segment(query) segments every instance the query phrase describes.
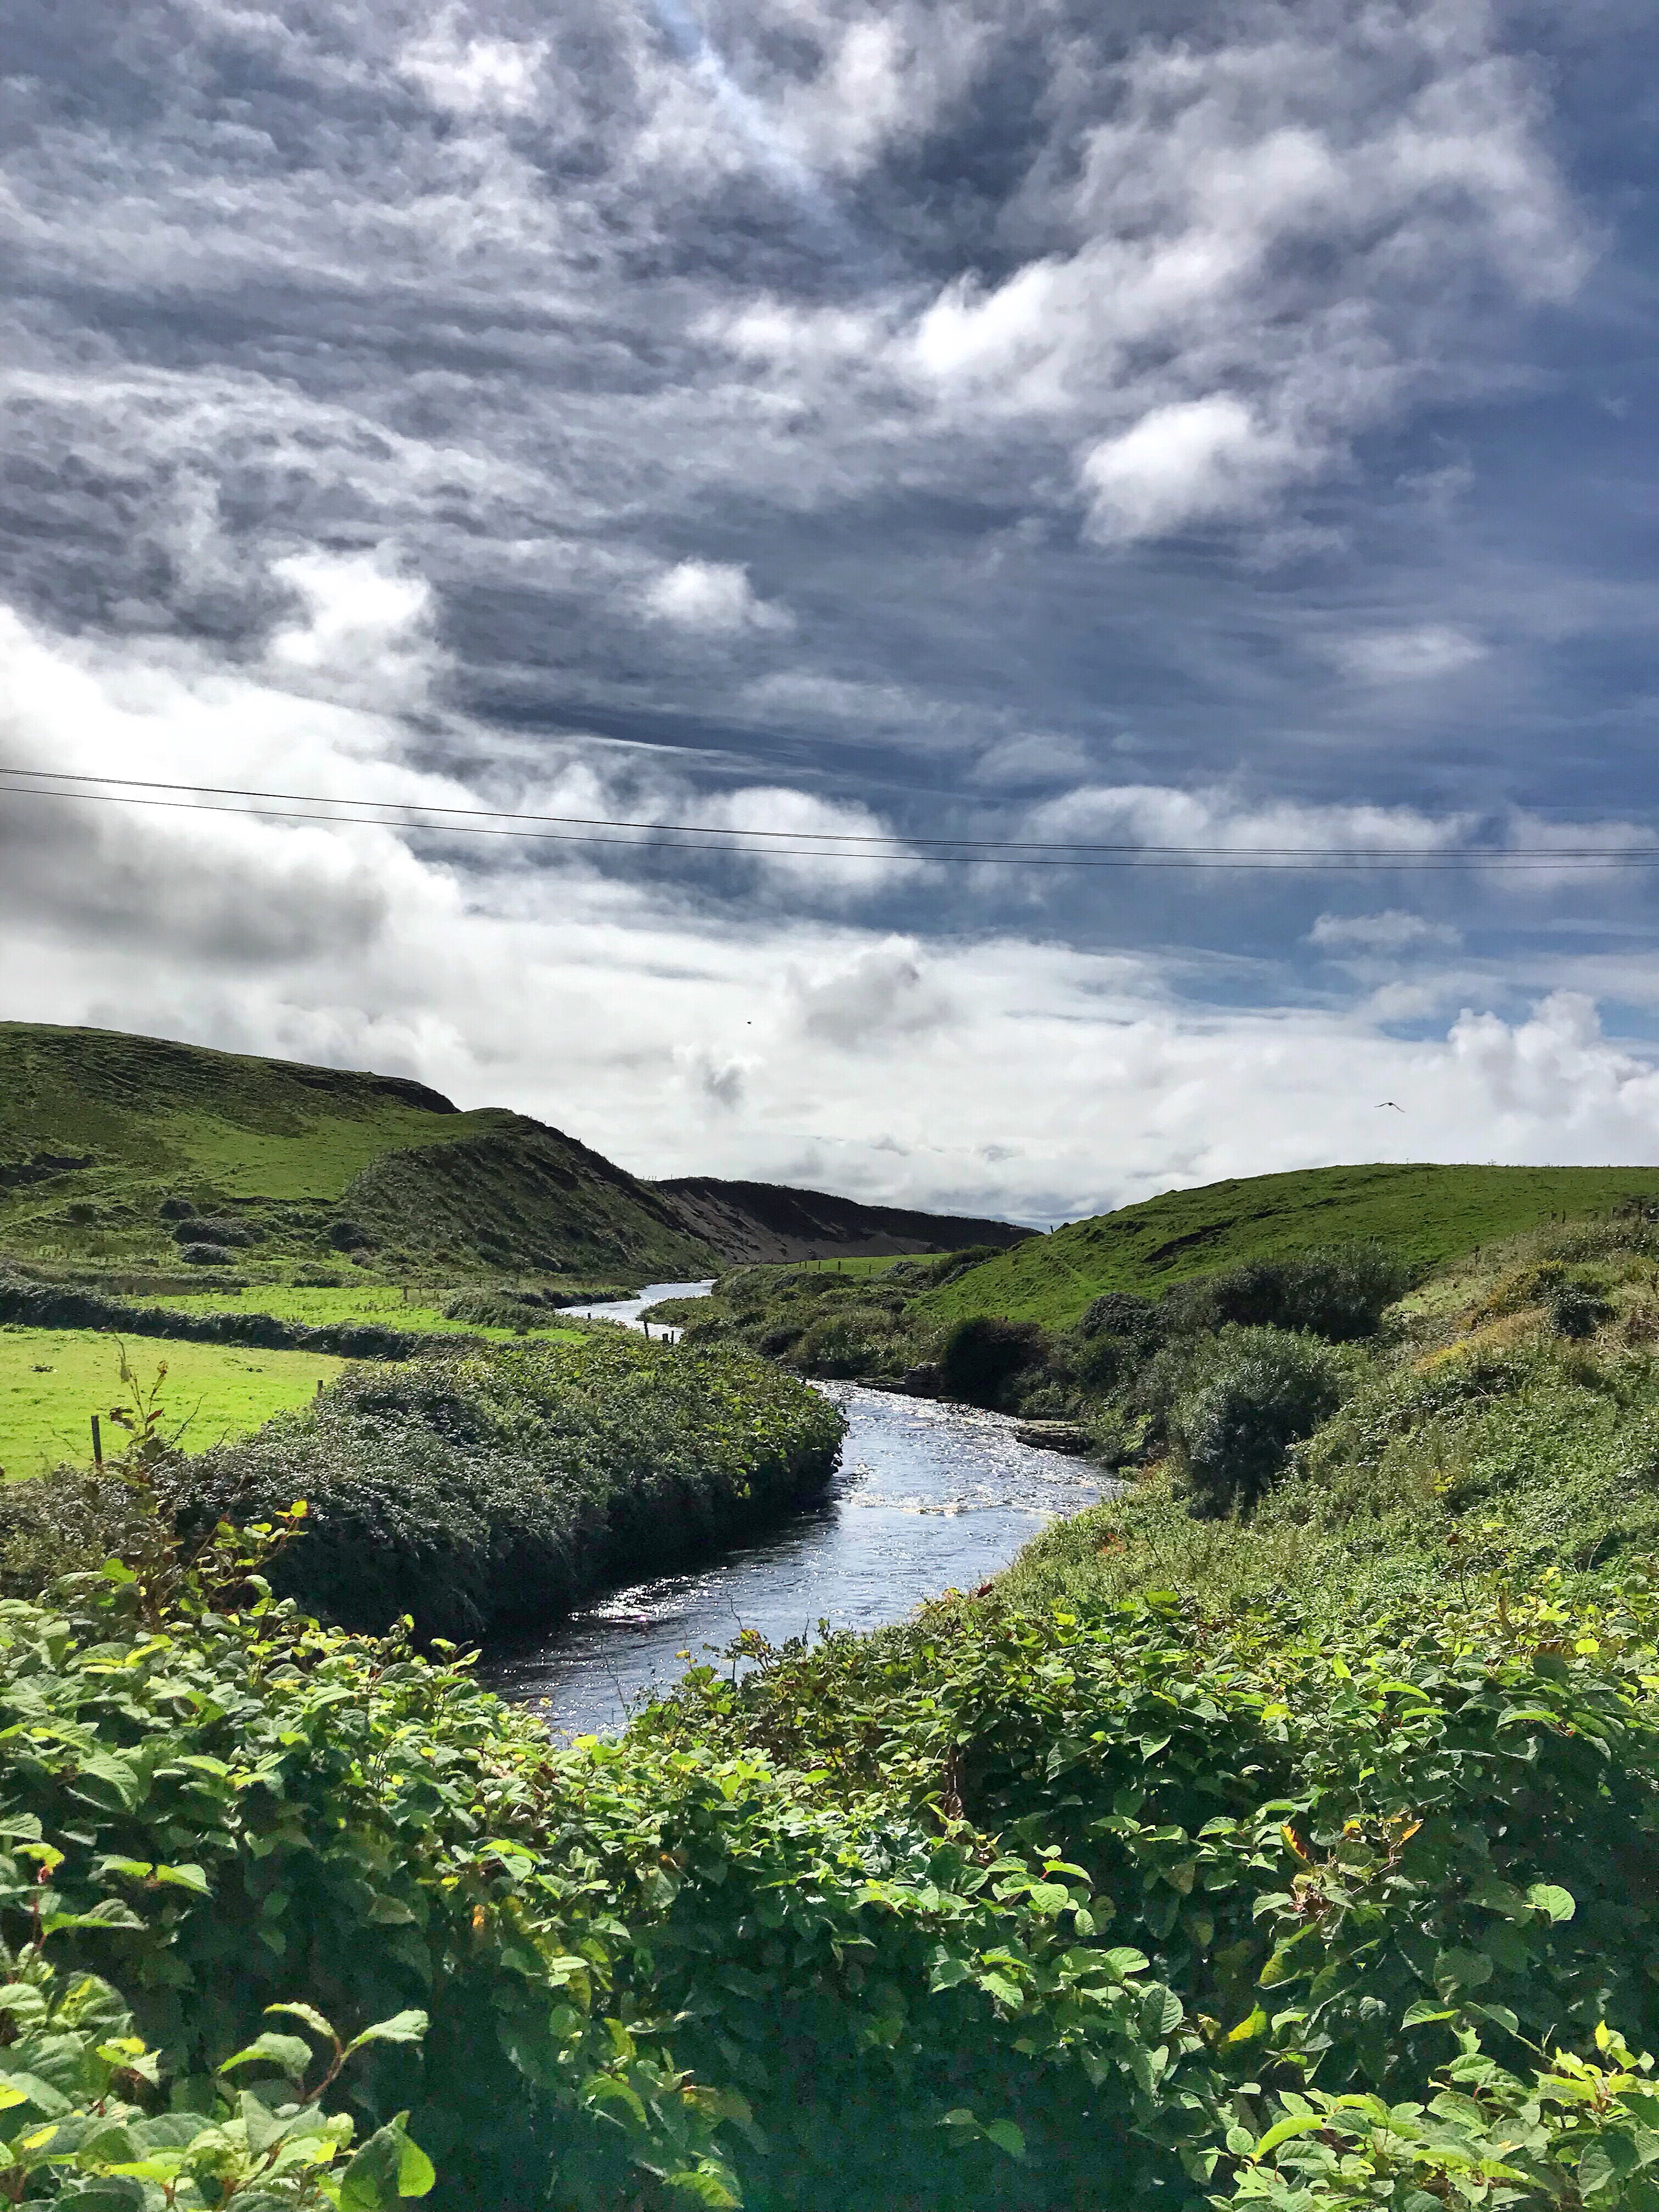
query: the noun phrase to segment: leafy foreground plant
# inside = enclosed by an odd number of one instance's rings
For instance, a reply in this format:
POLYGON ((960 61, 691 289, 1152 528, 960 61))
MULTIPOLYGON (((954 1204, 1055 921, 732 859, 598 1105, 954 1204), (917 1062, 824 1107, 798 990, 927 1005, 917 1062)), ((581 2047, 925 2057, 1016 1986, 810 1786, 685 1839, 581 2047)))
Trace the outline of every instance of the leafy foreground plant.
POLYGON ((346 2045, 322 2015, 306 2004, 276 2004, 270 2013, 292 2016, 332 2046, 332 2057, 313 2091, 303 2087, 315 2060, 304 2037, 268 2030, 207 2077, 176 2081, 163 2100, 160 2057, 132 2033, 132 2017, 116 1990, 94 1974, 62 1974, 45 1956, 45 1935, 71 1923, 39 1885, 49 1880, 56 1853, 40 1846, 33 1937, 17 1954, 0 1946, 0 2203, 71 2205, 89 2212, 211 2212, 234 2203, 238 2212, 386 2211, 428 2192, 435 2178, 431 2164, 406 2133, 402 2113, 347 2156, 356 2130, 349 2114, 324 2112, 321 2102, 353 2054, 374 2042, 417 2042, 426 2018, 415 2011, 368 2027, 346 2045), (225 2077, 249 2067, 278 2077, 276 2092, 238 2089, 225 2077))
MULTIPOLYGON (((259 2015, 298 1987, 344 2022, 429 2014, 424 2045, 369 2039, 337 2091, 365 2134, 407 2126, 441 2172, 434 2202, 455 2212, 746 2205, 751 2212, 1194 2212, 1226 2189, 1292 2168, 1266 2139, 1291 2100, 1363 2095, 1427 2108, 1476 2047, 1521 2081, 1543 2050, 1589 2051, 1601 2023, 1634 2045, 1659 2043, 1659 1985, 1646 1972, 1659 1911, 1659 1606, 1641 1590, 1590 1612, 1530 1601, 1310 1638, 1290 1616, 1209 1621, 1164 1601, 1036 1621, 964 1602, 935 1608, 908 1631, 769 1654, 745 1682, 703 1670, 620 1741, 559 1748, 453 1663, 320 1628, 272 1595, 264 1565, 277 1530, 222 1531, 192 1554, 162 1531, 134 1560, 64 1584, 52 1605, 0 1604, 0 1923, 17 1945, 49 1933, 71 1973, 107 1972, 173 2074, 202 2083, 218 2051, 282 2058, 259 2015)), ((1597 2202, 1654 2212, 1632 2193, 1597 2202)))
MULTIPOLYGON (((1589 2051, 1603 2025, 1636 2046, 1659 2043, 1659 1987, 1649 1970, 1659 1913, 1659 1608, 1638 1589, 1589 1607, 1502 1594, 1314 1636, 1285 1607, 1241 1620, 1206 1620, 1167 1596, 1043 1620, 963 1602, 934 1607, 911 1630, 769 1654, 759 1674, 735 1686, 706 1671, 641 1724, 663 1741, 768 1752, 822 1802, 935 1814, 1010 1851, 1055 1856, 1051 1907, 1076 1942, 1126 1946, 1180 2013, 1147 2103, 1129 2115, 1118 2146, 1079 2160, 1028 2077, 1010 2109, 1026 2130, 1028 2188, 1006 2200, 1023 2205, 1139 2203, 1243 2178, 1288 2099, 1359 2096, 1425 2107, 1449 2090, 1442 2069, 1475 2059, 1522 2081, 1548 2051, 1589 2051)), ((1644 2207, 1659 2199, 1614 2191, 1593 2202, 1644 2207)), ((1551 2203, 1523 2190, 1468 2201, 1551 2203)))
POLYGON ((1232 2194, 1211 2199, 1218 2212, 1254 2206, 1276 2212, 1359 2212, 1359 2208, 1394 2205, 1404 2212, 1439 2212, 1447 2205, 1650 2212, 1659 2203, 1659 2093, 1650 2057, 1638 2057, 1603 2027, 1595 2039, 1603 2066, 1562 2051, 1526 2081, 1510 2074, 1473 2047, 1447 2069, 1447 2083, 1427 2102, 1390 2106, 1376 2095, 1288 2094, 1259 2141, 1243 2126, 1229 2130, 1228 2148, 1238 2162, 1232 2194))

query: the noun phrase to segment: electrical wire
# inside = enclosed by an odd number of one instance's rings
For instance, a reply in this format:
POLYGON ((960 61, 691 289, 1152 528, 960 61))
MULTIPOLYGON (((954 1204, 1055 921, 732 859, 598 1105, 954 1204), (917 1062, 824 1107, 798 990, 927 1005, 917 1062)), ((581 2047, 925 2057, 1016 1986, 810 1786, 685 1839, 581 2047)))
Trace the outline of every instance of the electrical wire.
POLYGON ((320 795, 27 769, 0 763, 0 794, 133 805, 164 811, 201 811, 325 826, 370 826, 434 837, 481 836, 527 842, 735 854, 756 858, 1027 867, 1167 867, 1324 872, 1461 872, 1480 866, 1504 872, 1570 865, 1648 866, 1659 862, 1659 844, 1650 848, 1470 846, 1426 851, 1422 847, 1329 847, 1070 842, 909 836, 838 831, 780 830, 550 814, 361 798, 337 800, 320 795))

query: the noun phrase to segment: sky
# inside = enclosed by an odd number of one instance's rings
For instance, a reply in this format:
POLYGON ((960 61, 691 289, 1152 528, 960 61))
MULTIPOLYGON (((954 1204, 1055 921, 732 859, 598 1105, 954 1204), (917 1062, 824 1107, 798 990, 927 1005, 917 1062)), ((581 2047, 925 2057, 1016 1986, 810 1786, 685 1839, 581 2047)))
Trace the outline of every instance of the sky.
POLYGON ((69 797, 0 776, 0 1018, 89 1024, 401 1075, 551 1121, 641 1173, 741 1175, 1048 1224, 1186 1184, 1346 1160, 1659 1160, 1659 794, 1655 787, 1659 26, 1648 0, 11 0, 0 94, 0 763, 184 787, 169 806, 69 797), (727 833, 578 842, 409 828, 414 806, 490 809, 727 833), (380 822, 276 820, 191 803, 208 786, 313 795, 380 822), (1110 846, 1083 867, 994 846, 1110 846))

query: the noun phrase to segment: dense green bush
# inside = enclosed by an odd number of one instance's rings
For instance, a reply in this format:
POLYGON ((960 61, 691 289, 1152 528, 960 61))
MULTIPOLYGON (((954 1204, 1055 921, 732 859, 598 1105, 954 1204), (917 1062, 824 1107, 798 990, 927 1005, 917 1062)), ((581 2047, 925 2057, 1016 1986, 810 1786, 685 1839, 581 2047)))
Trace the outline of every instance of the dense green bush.
MULTIPOLYGON (((1030 1616, 959 1601, 935 1607, 908 1630, 782 1651, 745 1682, 702 1678, 644 1723, 664 1741, 767 1753, 835 1802, 936 1808, 1013 1850, 1054 1851, 1090 1881, 1087 1942, 1134 1946, 1180 2005, 1199 2042, 1160 2076, 1156 2115, 1134 2121, 1135 2136, 1165 2151, 1132 2174, 1133 2147, 1101 2144, 1063 2191, 1010 2193, 1008 2203, 1096 2205, 1158 2202, 1157 2179, 1181 2202, 1170 2166, 1209 2185, 1260 2172, 1271 2097, 1376 2095, 1392 2105, 1427 2100, 1480 2042, 1495 2066, 1529 2075, 1540 2047, 1592 2051, 1601 2022, 1637 2046, 1659 2038, 1659 1984, 1647 1969, 1659 1927, 1659 1608, 1644 1590, 1579 1610, 1503 1589, 1439 1604, 1431 1590, 1396 1619, 1305 1632, 1289 1607, 1221 1620, 1166 1595, 1086 1615, 1030 1616)), ((1284 2195, 1284 2212, 1349 2203, 1284 2195)))
POLYGON ((1040 1325, 988 1316, 971 1316, 954 1324, 945 1339, 939 1358, 941 1382, 945 1395, 972 1405, 994 1408, 1005 1405, 1016 1378, 1023 1372, 1041 1366, 1048 1345, 1048 1334, 1040 1325))
POLYGON ((1172 1434, 1194 1510, 1211 1515, 1249 1510, 1282 1472, 1290 1446, 1307 1437, 1337 1407, 1341 1394, 1340 1374, 1329 1352, 1315 1340, 1267 1327, 1224 1331, 1206 1372, 1176 1401, 1171 1420, 1172 1434))
POLYGON ((232 1545, 208 1577, 153 1558, 154 1573, 112 1572, 52 1607, 0 1605, 0 1721, 28 1735, 0 1773, 0 1915, 21 1931, 43 1897, 30 1865, 49 1853, 54 1939, 116 1977, 173 2069, 197 2075, 206 2053, 251 2042, 263 2008, 300 1987, 349 2027, 415 2004, 431 2016, 425 2052, 378 2044, 343 2090, 357 2119, 378 2129, 401 2110, 441 2169, 440 2203, 459 2212, 702 2203, 872 2212, 928 2208, 1118 2203, 1146 2160, 1127 2147, 1134 2115, 1152 2118, 1157 2082, 1197 2040, 1133 1948, 1088 1942, 1087 1882, 1052 1858, 942 1833, 936 1820, 899 1807, 822 1807, 763 1759, 645 1742, 555 1751, 534 1722, 503 1708, 459 1668, 420 1662, 404 1648, 321 1632, 275 1604, 232 1545), (1095 2130, 1114 2144, 1097 2197, 1078 2196, 1069 2177, 1100 2166, 1095 2130))
POLYGON ((306 1537, 283 1558, 281 1585, 331 1619, 357 1628, 380 1629, 408 1613, 422 1635, 471 1640, 494 1624, 554 1618, 607 1581, 633 1579, 681 1565, 798 1503, 829 1479, 840 1443, 842 1418, 820 1395, 740 1349, 699 1351, 647 1341, 617 1331, 574 1343, 494 1347, 390 1368, 356 1368, 315 1402, 178 1466, 167 1479, 168 1495, 186 1528, 269 1516, 300 1497, 311 1507, 306 1537))
POLYGON ((1309 1332, 1334 1342, 1351 1341, 1373 1334, 1384 1310, 1405 1293, 1413 1273, 1398 1256, 1379 1244, 1349 1244, 1250 1262, 1166 1291, 1158 1308, 1164 1334, 1194 1334, 1232 1325, 1309 1332))
POLYGON ((1397 2206, 1401 2212, 1437 2212, 1444 2204, 1524 2206, 1531 2212, 1656 2212, 1659 2205, 1659 2092, 1650 2057, 1636 2055, 1605 2029, 1597 2034, 1595 2060, 1562 2051, 1524 2079, 1473 2047, 1453 2063, 1428 2102, 1389 2103, 1372 2094, 1335 2096, 1317 2089, 1269 2100, 1262 2116, 1271 2122, 1257 2141, 1245 2126, 1230 2134, 1229 2148, 1237 2162, 1231 2194, 1210 2200, 1218 2212, 1250 2205, 1277 2212, 1360 2212, 1360 2207, 1397 2206))
POLYGON ((1611 1317, 1613 1308, 1601 1291, 1591 1284, 1563 1278, 1549 1284, 1545 1294, 1545 1304, 1554 1333, 1568 1339, 1582 1340, 1594 1335, 1596 1330, 1611 1317))

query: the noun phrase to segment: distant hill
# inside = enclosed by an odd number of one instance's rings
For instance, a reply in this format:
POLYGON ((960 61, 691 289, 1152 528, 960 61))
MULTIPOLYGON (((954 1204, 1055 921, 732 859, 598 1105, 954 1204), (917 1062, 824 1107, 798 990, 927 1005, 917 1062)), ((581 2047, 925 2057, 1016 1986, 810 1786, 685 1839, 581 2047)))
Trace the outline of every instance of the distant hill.
POLYGON ((975 1246, 1012 1247, 1033 1233, 1005 1222, 866 1204, 815 1191, 758 1182, 706 1177, 684 1177, 664 1180, 654 1187, 668 1198, 686 1226, 733 1261, 755 1263, 952 1251, 975 1246))
POLYGON ((1173 1283, 1259 1257, 1352 1240, 1379 1239, 1425 1265, 1440 1262, 1551 1220, 1604 1214, 1631 1203, 1659 1206, 1659 1168, 1553 1168, 1373 1164, 1287 1172, 1176 1191, 1033 1238, 918 1299, 914 1310, 949 1319, 987 1312, 1061 1325, 1074 1320, 1095 1297, 1112 1289, 1155 1295, 1173 1283))
POLYGON ((413 1081, 221 1052, 102 1030, 0 1022, 0 1254, 50 1271, 127 1273, 189 1270, 204 1283, 237 1265, 264 1274, 362 1264, 393 1276, 415 1272, 457 1279, 531 1273, 580 1281, 692 1279, 800 1233, 826 1256, 1003 1242, 1021 1234, 1006 1225, 861 1206, 850 1200, 697 1179, 671 1189, 638 1179, 568 1135, 505 1109, 459 1112, 447 1097, 413 1081))

